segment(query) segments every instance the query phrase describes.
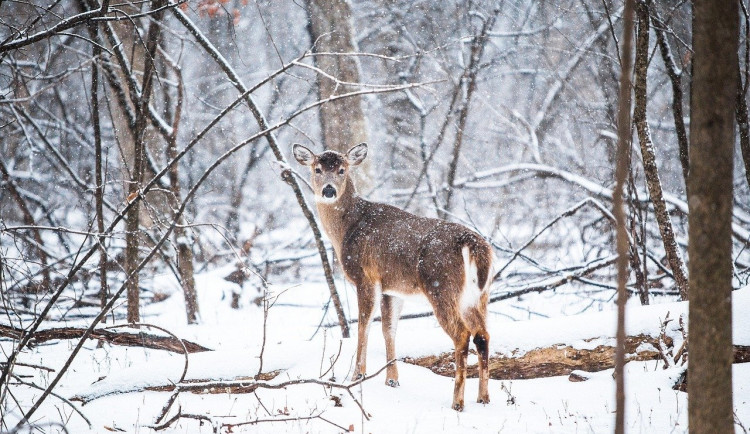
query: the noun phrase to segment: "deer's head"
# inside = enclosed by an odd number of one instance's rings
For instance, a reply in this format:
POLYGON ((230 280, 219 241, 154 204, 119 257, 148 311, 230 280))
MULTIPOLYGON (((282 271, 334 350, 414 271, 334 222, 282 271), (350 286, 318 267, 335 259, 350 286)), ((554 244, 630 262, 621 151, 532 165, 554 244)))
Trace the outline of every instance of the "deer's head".
POLYGON ((335 151, 329 150, 316 154, 304 146, 297 144, 293 145, 293 153, 296 160, 301 164, 310 167, 311 173, 311 183, 316 201, 323 203, 334 203, 345 193, 348 182, 350 168, 360 164, 367 156, 367 143, 362 143, 348 150, 345 155, 335 151))

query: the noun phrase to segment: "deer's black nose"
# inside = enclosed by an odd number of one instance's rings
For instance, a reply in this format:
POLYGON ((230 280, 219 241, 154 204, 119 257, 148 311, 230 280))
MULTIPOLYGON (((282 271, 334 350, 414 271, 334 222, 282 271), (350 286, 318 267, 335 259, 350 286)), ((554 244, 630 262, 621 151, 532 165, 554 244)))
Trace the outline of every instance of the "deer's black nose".
POLYGON ((332 198, 336 197, 336 190, 333 186, 329 185, 327 185, 323 188, 322 193, 323 197, 328 198, 332 198))

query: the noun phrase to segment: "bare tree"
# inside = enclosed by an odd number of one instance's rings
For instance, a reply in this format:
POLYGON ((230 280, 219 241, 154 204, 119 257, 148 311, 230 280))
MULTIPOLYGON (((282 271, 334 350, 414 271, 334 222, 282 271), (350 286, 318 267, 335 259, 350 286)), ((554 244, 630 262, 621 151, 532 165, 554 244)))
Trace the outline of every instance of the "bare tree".
MULTIPOLYGON (((178 224, 174 230, 174 242, 177 255, 177 268, 185 300, 187 323, 192 324, 199 322, 199 306, 194 276, 193 251, 194 238, 190 228, 186 226, 187 221, 183 215, 176 215, 182 200, 179 170, 179 164, 173 164, 169 172, 169 181, 171 189, 169 200, 173 218, 178 219, 178 224)), ((180 67, 163 53, 162 60, 173 70, 177 85, 177 94, 172 117, 172 131, 167 146, 167 161, 175 160, 178 153, 177 140, 184 102, 184 84, 180 67)), ((167 99, 167 104, 171 106, 171 99, 167 99)), ((168 93, 164 96, 168 98, 168 93)))
POLYGON ((635 57, 634 108, 633 119, 638 135, 646 180, 651 200, 653 204, 667 259, 669 265, 683 300, 688 300, 688 285, 687 274, 679 247, 676 241, 672 224, 663 195, 663 190, 656 161, 656 155, 647 118, 647 80, 649 49, 650 20, 648 6, 645 2, 639 1, 636 6, 636 11, 638 19, 638 29, 635 47, 635 57))
POLYGON ((446 186, 444 210, 438 213, 439 217, 445 219, 452 208, 453 187, 456 178, 459 159, 462 147, 473 95, 477 87, 477 78, 485 49, 489 39, 487 34, 493 29, 499 9, 495 9, 488 17, 482 17, 482 24, 478 34, 471 39, 468 64, 461 76, 455 95, 460 95, 457 125, 453 148, 446 178, 446 186))
MULTIPOLYGON (((98 239, 99 247, 100 303, 102 307, 106 305, 108 294, 107 271, 107 254, 105 245, 106 239, 104 235, 104 188, 103 157, 101 134, 101 129, 99 99, 99 75, 98 58, 101 54, 102 50, 100 44, 92 44, 92 51, 95 61, 91 68, 91 97, 92 125, 94 130, 95 162, 95 202, 97 229, 100 235, 98 239)), ((88 30, 93 40, 98 40, 98 25, 95 23, 87 23, 88 30)))
MULTIPOLYGON (((358 51, 354 38, 350 0, 307 0, 307 10, 309 19, 308 30, 314 45, 315 65, 326 74, 319 74, 317 80, 320 100, 348 91, 360 81, 359 61, 352 54, 358 51)), ((351 146, 368 141, 368 130, 367 123, 363 110, 361 97, 353 97, 321 105, 319 109, 323 143, 326 149, 331 149, 345 153, 351 146)), ((361 190, 365 190, 370 182, 370 167, 368 159, 357 172, 355 181, 361 190)))
MULTIPOLYGON (((134 159, 129 188, 128 200, 132 200, 139 193, 145 168, 146 153, 145 145, 149 106, 154 78, 156 53, 158 45, 161 26, 160 21, 164 13, 160 8, 166 4, 165 0, 152 0, 152 8, 156 11, 149 27, 146 43, 146 53, 144 57, 143 80, 141 88, 140 100, 136 103, 135 118, 135 132, 134 159)), ((133 276, 127 281, 128 321, 132 323, 140 322, 139 300, 140 296, 139 277, 137 272, 134 273, 140 261, 139 245, 140 211, 140 202, 135 202, 128 215, 127 222, 125 269, 127 274, 133 276)))
POLYGON ((698 433, 733 432, 732 373, 732 232, 731 225, 733 201, 733 154, 735 139, 735 107, 737 95, 737 79, 739 24, 738 2, 734 1, 716 2, 709 0, 695 0, 693 12, 693 48, 694 52, 691 115, 689 192, 688 201, 689 208, 690 304, 689 308, 690 342, 688 377, 688 405, 690 432, 698 433))
POLYGON ((615 217, 617 234, 616 241, 618 257, 617 262, 618 279, 617 320, 617 345, 615 359, 616 393, 616 409, 615 432, 619 434, 624 433, 625 415, 625 385, 624 381, 625 347, 625 308, 628 296, 626 289, 629 274, 628 269, 628 257, 630 248, 627 234, 626 219, 623 196, 626 179, 630 170, 630 153, 632 133, 631 128, 631 79, 633 64, 632 46, 633 42, 634 8, 634 0, 626 0, 624 12, 624 25, 621 54, 621 72, 618 105, 618 139, 616 165, 616 185, 613 193, 614 208, 613 213, 615 217))
POLYGON ((679 69, 674 58, 667 36, 666 25, 661 18, 656 8, 651 0, 648 0, 646 6, 650 12, 654 22, 653 28, 657 39, 658 46, 670 80, 672 91, 672 111, 675 124, 675 130, 679 151, 679 155, 685 184, 687 187, 689 168, 689 151, 687 130, 684 122, 683 105, 683 96, 682 83, 683 69, 679 69))

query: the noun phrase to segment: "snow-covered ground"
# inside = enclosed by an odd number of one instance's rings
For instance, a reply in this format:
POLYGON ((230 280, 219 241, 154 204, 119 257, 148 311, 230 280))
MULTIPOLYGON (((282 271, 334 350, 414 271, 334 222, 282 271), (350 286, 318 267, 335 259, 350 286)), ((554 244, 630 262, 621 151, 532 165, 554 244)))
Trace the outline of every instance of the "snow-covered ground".
MULTIPOLYGON (((399 362, 400 388, 385 386, 385 372, 351 389, 370 420, 345 390, 314 384, 292 385, 280 390, 260 389, 248 394, 205 394, 181 393, 165 419, 178 413, 207 416, 207 420, 180 419, 162 432, 209 433, 225 424, 262 421, 233 427, 231 432, 340 432, 347 429, 362 433, 507 432, 610 432, 614 423, 614 383, 611 370, 596 373, 586 382, 570 382, 567 376, 539 379, 506 381, 490 380, 491 404, 475 404, 478 379, 467 380, 465 410, 460 414, 450 408, 453 379, 439 376, 427 369, 399 362)), ((105 345, 102 349, 90 341, 55 390, 60 397, 92 400, 80 408, 92 426, 57 397, 49 397, 32 419, 47 432, 62 431, 61 424, 71 433, 123 431, 147 434, 172 392, 139 391, 150 385, 167 385, 180 379, 186 361, 183 355, 164 351, 105 345)), ((245 290, 240 310, 230 308, 230 294, 239 287, 222 279, 230 269, 223 268, 196 276, 203 319, 200 325, 185 326, 183 299, 168 278, 153 279, 154 291, 173 294, 163 302, 146 306, 143 321, 164 327, 179 336, 207 346, 214 351, 190 354, 186 381, 247 379, 258 373, 263 336, 263 309, 250 301, 258 295, 245 290)), ((356 338, 341 340, 338 328, 318 328, 334 320, 333 307, 325 314, 321 308, 328 299, 328 288, 318 282, 271 286, 273 306, 268 311, 262 372, 282 371, 270 384, 299 379, 323 379, 348 384, 356 347, 356 338)), ((614 312, 596 312, 572 316, 513 322, 496 315, 489 318, 493 353, 520 353, 534 348, 563 343, 582 349, 613 341, 615 322, 614 312)), ((683 368, 662 369, 661 362, 630 362, 626 369, 628 432, 683 432, 687 430, 687 396, 671 389, 683 368)), ((451 343, 432 317, 400 322, 396 347, 399 357, 437 354, 452 350, 451 343)), ((670 303, 641 307, 631 303, 628 313, 628 333, 657 335, 662 320, 688 314, 686 303, 670 303)), ((59 370, 75 342, 59 341, 35 347, 21 356, 20 362, 59 370)), ((750 364, 734 364, 734 396, 736 419, 746 429, 750 427, 750 364)), ((734 343, 750 346, 750 287, 734 292, 734 343)), ((367 367, 372 374, 385 364, 385 349, 378 322, 372 325, 367 367)), ((19 365, 15 372, 45 387, 54 374, 19 365)), ((26 409, 41 391, 21 386, 13 387, 13 395, 26 409)), ((353 290, 347 284, 343 298, 352 310, 356 304, 353 290)), ((424 303, 407 304, 406 312, 424 312, 424 303)), ((681 339, 674 320, 666 331, 676 339, 681 339)), ((3 340, 0 344, 6 355, 11 343, 3 340)), ((86 326, 82 323, 69 322, 64 325, 86 326)))

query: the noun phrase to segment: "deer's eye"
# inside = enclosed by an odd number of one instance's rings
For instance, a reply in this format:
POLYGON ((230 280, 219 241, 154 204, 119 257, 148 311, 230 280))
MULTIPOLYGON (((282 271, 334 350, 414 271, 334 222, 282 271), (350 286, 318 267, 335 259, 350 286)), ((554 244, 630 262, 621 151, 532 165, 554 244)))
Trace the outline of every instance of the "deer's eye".
POLYGON ((345 169, 341 168, 338 173, 340 174, 338 175, 343 175, 345 171, 343 170, 345 169))
POLYGON ((315 171, 315 173, 319 174, 323 172, 321 170, 320 168, 316 168, 315 171))

